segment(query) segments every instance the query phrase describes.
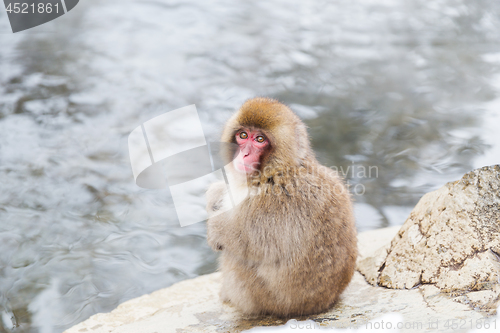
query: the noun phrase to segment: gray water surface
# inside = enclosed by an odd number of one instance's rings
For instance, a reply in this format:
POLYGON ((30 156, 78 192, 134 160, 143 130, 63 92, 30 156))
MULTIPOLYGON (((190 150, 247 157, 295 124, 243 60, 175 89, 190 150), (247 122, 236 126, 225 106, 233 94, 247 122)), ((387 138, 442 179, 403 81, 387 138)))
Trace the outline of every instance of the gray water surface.
POLYGON ((216 257, 206 244, 204 223, 181 228, 168 190, 143 190, 134 184, 127 148, 127 135, 142 122, 165 112, 196 103, 208 139, 217 140, 225 120, 244 100, 258 95, 274 97, 291 106, 306 121, 319 161, 344 173, 353 193, 359 231, 401 224, 421 196, 477 167, 499 162, 500 154, 500 99, 500 2, 492 0, 399 1, 395 0, 281 1, 178 1, 86 0, 58 20, 23 33, 11 34, 5 12, 0 10, 0 307, 0 332, 60 332, 95 313, 110 311, 121 302, 198 275, 215 271, 216 257))

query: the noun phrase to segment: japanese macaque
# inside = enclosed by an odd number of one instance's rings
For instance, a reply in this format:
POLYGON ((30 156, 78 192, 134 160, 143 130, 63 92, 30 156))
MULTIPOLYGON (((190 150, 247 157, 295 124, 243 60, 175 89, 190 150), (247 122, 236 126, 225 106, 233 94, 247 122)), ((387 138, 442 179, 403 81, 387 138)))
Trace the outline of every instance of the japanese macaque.
POLYGON ((310 146, 306 126, 288 107, 273 99, 267 98, 254 98, 245 102, 236 114, 229 119, 222 134, 222 141, 235 144, 235 151, 226 151, 226 160, 232 160, 228 167, 231 180, 237 183, 228 190, 223 182, 211 185, 207 193, 207 209, 209 216, 207 224, 207 241, 215 251, 221 251, 220 266, 223 277, 221 299, 230 302, 247 315, 271 314, 282 317, 313 314, 323 312, 331 308, 350 281, 354 272, 357 253, 356 231, 350 195, 342 179, 332 170, 319 164, 310 146), (222 213, 217 211, 231 204, 230 195, 244 198, 234 208, 222 213), (244 190, 248 186, 250 190, 248 196, 244 190))

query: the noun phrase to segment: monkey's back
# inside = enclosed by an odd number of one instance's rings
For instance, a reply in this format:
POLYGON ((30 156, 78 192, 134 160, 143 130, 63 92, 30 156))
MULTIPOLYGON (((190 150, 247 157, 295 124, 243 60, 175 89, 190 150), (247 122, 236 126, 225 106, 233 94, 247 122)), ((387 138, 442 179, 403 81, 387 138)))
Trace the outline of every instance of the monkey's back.
POLYGON ((323 312, 331 307, 348 284, 354 272, 357 253, 356 231, 350 196, 343 182, 337 175, 327 168, 315 163, 291 172, 285 172, 280 176, 274 176, 270 182, 258 185, 255 190, 234 212, 225 217, 231 219, 231 215, 248 217, 243 221, 232 221, 238 241, 227 246, 223 251, 221 258, 221 266, 224 277, 223 298, 230 301, 248 313, 269 313, 281 316, 288 316, 323 312))

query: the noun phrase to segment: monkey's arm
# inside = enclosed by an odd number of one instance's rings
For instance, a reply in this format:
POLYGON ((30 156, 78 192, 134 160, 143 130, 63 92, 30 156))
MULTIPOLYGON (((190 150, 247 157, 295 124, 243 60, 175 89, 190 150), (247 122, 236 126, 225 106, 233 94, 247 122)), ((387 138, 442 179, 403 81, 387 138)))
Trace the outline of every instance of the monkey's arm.
POLYGON ((226 186, 225 182, 221 181, 222 182, 213 183, 209 188, 206 193, 207 201, 206 209, 208 213, 209 218, 213 216, 222 206, 223 202, 223 198, 226 190, 226 186))
POLYGON ((213 216, 222 208, 224 195, 226 190, 226 186, 225 182, 218 182, 211 185, 208 190, 206 194, 207 198, 207 204, 206 209, 208 213, 209 218, 207 222, 207 241, 210 246, 216 251, 220 251, 224 248, 221 242, 221 233, 223 228, 221 224, 225 223, 224 222, 224 214, 213 216))

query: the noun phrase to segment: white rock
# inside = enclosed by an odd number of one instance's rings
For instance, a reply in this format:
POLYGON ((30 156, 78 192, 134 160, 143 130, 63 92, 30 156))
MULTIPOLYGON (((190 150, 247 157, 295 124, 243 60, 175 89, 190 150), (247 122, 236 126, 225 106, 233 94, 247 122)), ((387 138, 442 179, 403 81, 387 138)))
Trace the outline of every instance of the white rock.
POLYGON ((361 257, 358 261, 358 268, 370 284, 397 289, 409 289, 425 284, 430 284, 451 295, 463 296, 472 291, 486 290, 488 297, 478 297, 476 293, 468 297, 459 297, 455 300, 472 306, 495 311, 499 294, 500 268, 499 258, 500 248, 500 166, 496 165, 475 170, 464 175, 461 180, 447 184, 441 188, 423 196, 389 246, 382 247, 370 255, 361 257), (497 296, 492 298, 491 291, 497 296))

